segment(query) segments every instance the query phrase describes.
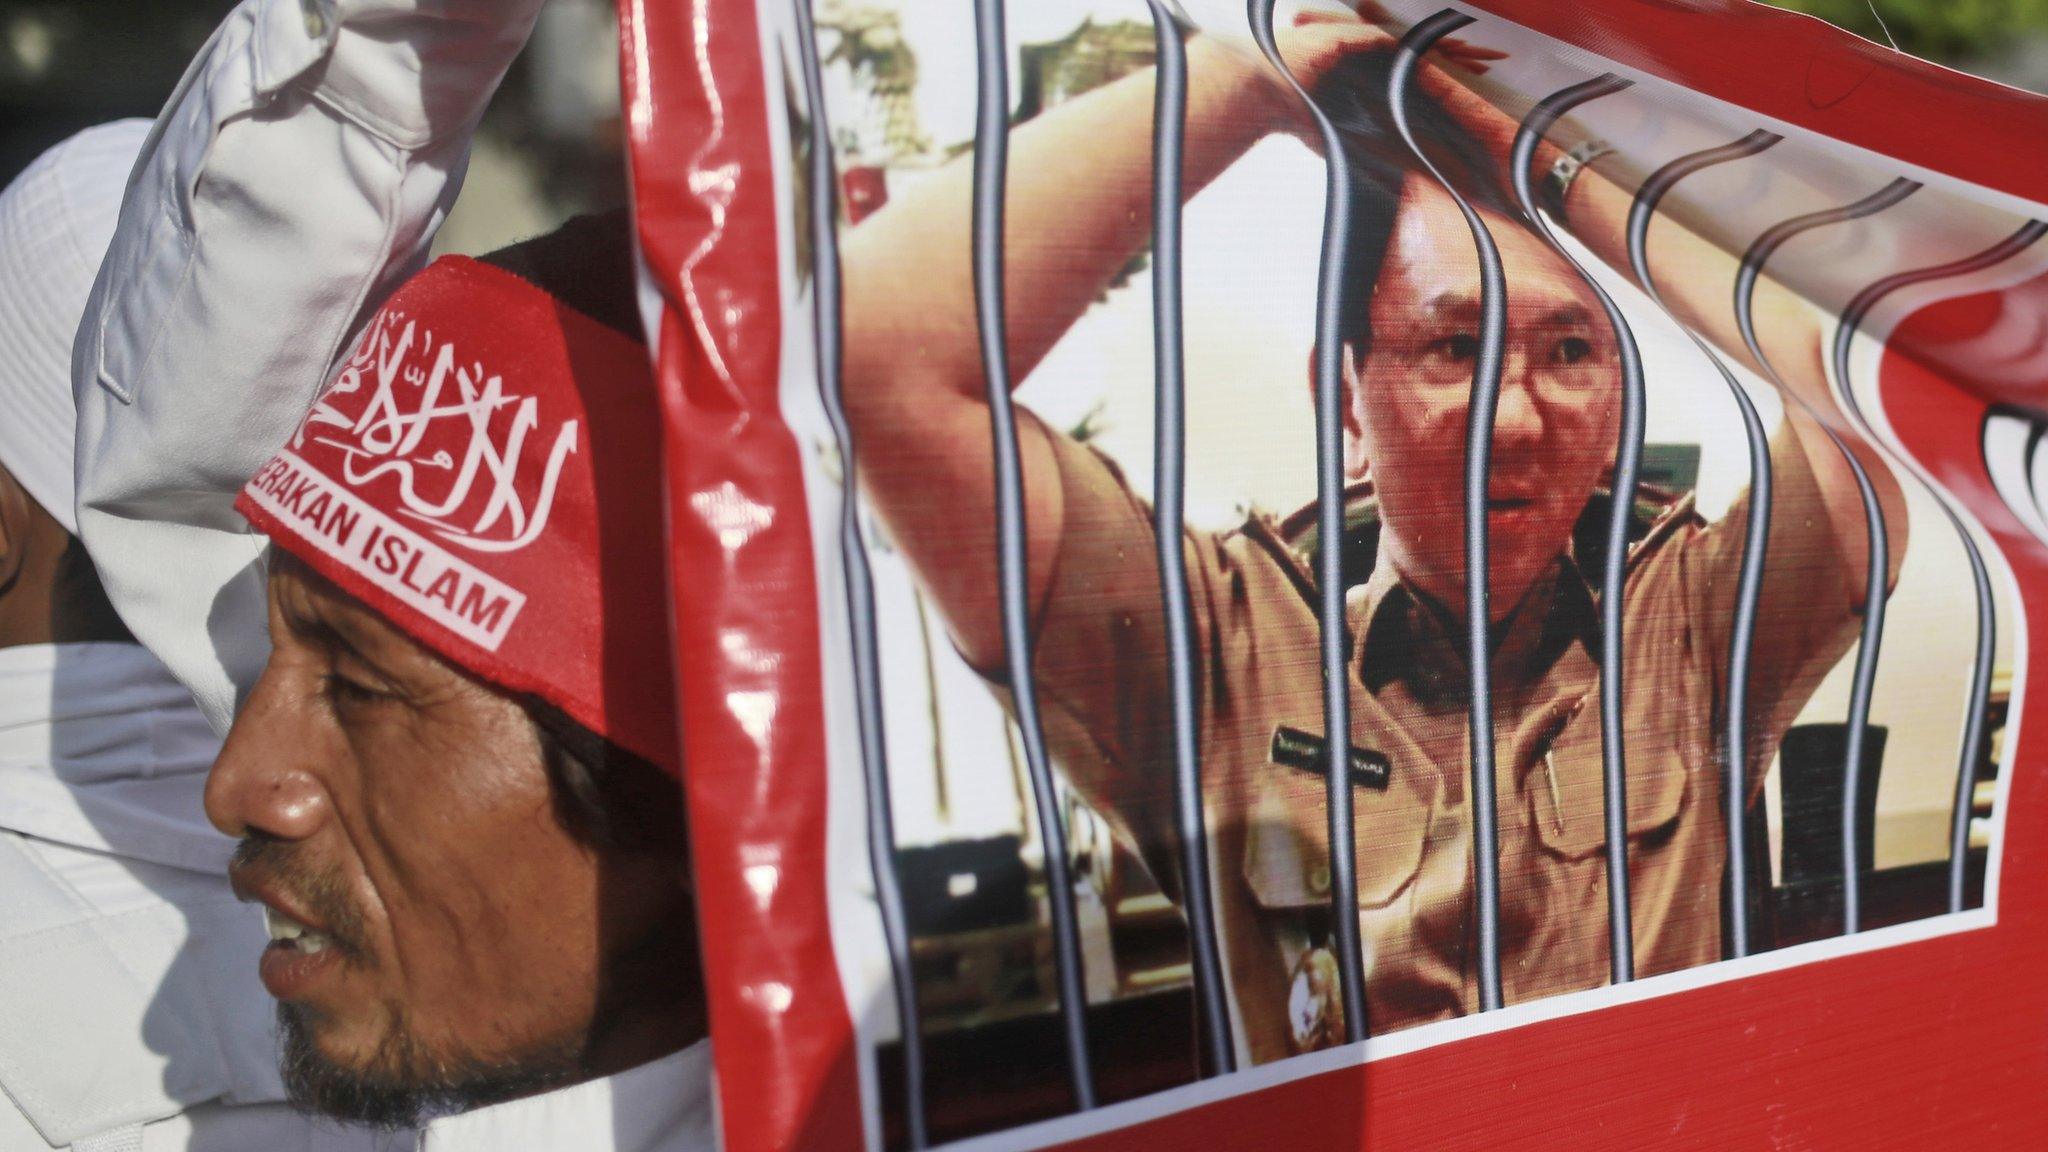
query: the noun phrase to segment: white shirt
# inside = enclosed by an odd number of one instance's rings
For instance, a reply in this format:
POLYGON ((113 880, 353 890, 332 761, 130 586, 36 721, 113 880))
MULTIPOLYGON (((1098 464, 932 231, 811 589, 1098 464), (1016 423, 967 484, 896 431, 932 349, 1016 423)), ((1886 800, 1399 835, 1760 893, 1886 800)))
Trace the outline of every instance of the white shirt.
POLYGON ((210 826, 201 803, 204 779, 221 745, 181 684, 143 648, 126 642, 0 647, 0 828, 56 844, 224 878, 234 842, 210 826))
POLYGON ((434 1120, 415 1133, 382 1134, 302 1117, 284 1104, 271 1000, 257 978, 256 958, 267 940, 258 910, 234 900, 223 871, 233 843, 210 827, 202 812, 202 789, 218 743, 177 681, 143 649, 128 643, 0 647, 0 1152, 29 1152, 68 1147, 85 1152, 544 1152, 703 1152, 715 1148, 708 1041, 606 1079, 434 1120))
MULTIPOLYGON (((264 543, 231 507, 241 485, 284 443, 375 307, 419 267, 460 186, 475 121, 529 32, 542 0, 244 0, 216 33, 172 96, 132 176, 121 219, 74 344, 73 383, 79 415, 76 467, 79 531, 124 622, 190 690, 216 731, 224 731, 268 654, 262 563, 264 543)), ((433 1122, 419 1136, 423 1149, 705 1152, 712 1148, 708 1044, 617 1076, 433 1122)))
POLYGON ((269 999, 257 979, 256 956, 267 939, 258 912, 235 901, 223 873, 232 844, 205 821, 200 795, 218 743, 180 684, 144 650, 128 643, 0 647, 0 1091, 0 1149, 17 1152, 70 1146, 88 1152, 225 1152, 252 1148, 336 1152, 382 1147, 368 1132, 315 1124, 284 1106, 269 999))
POLYGON ((429 242, 459 190, 475 121, 526 38, 542 0, 245 0, 226 20, 183 78, 142 152, 73 348, 73 387, 78 409, 76 468, 79 530, 127 627, 189 687, 217 731, 223 731, 268 654, 260 538, 231 507, 241 485, 285 442, 370 312, 423 263, 429 242))

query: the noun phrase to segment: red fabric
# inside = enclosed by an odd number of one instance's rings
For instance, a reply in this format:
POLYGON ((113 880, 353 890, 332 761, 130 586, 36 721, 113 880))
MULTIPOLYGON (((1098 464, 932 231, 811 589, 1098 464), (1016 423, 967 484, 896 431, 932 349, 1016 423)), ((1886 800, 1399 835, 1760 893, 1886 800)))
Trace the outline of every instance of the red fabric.
POLYGON ((1916 58, 1850 35, 1815 17, 1745 0, 1473 0, 1469 5, 1697 92, 1899 160, 2032 200, 2048 197, 2048 149, 2030 145, 2048 131, 2048 100, 1916 58))
POLYGON ((722 1141, 727 1152, 859 1147, 862 1122, 855 1039, 833 947, 826 900, 827 764, 816 567, 798 443, 780 415, 782 288, 767 87, 754 0, 626 0, 620 6, 622 67, 638 238, 648 282, 661 296, 657 372, 666 427, 668 532, 694 874, 717 1072, 722 1141))
POLYGON ((441 260, 412 278, 375 317, 355 354, 321 394, 294 437, 245 487, 236 507, 276 543, 452 663, 509 693, 536 695, 591 730, 674 772, 680 765, 668 647, 657 491, 660 462, 653 387, 644 347, 507 272, 464 258, 441 260))

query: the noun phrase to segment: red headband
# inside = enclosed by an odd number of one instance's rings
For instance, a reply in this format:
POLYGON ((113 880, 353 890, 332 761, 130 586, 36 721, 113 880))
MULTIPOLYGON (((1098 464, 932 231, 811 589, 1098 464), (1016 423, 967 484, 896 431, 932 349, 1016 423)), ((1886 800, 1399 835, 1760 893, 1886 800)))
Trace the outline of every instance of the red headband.
POLYGON ((406 283, 375 317, 354 355, 322 393, 292 439, 244 488, 236 507, 272 540, 455 665, 508 692, 538 696, 599 735, 674 772, 680 763, 666 617, 658 404, 645 348, 509 273, 462 257, 440 259, 406 283))

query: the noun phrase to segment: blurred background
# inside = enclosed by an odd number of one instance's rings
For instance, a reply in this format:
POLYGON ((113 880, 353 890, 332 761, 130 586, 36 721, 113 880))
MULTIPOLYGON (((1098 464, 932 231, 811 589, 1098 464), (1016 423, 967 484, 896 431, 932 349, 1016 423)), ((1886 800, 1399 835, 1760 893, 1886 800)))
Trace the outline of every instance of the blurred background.
MULTIPOLYGON (((546 230, 566 216, 621 203, 617 164, 620 133, 611 0, 551 0, 533 39, 484 121, 468 187, 439 247, 473 253, 546 230)), ((124 116, 152 116, 232 2, 225 0, 0 0, 0 183, 9 180, 41 151, 85 126, 124 116)), ((1866 0, 1787 0, 1779 6, 1812 13, 1880 44, 1895 40, 1900 49, 1946 65, 2035 91, 2048 91, 2048 0, 1876 0, 1874 9, 1866 0)))
MULTIPOLYGON (((612 0, 550 0, 526 52, 518 60, 482 125, 463 198, 436 247, 473 254, 542 232, 571 215, 622 204, 621 147, 615 26, 612 0)), ((152 117, 235 0, 0 0, 0 184, 10 180, 45 149, 87 126, 124 116, 152 117)))

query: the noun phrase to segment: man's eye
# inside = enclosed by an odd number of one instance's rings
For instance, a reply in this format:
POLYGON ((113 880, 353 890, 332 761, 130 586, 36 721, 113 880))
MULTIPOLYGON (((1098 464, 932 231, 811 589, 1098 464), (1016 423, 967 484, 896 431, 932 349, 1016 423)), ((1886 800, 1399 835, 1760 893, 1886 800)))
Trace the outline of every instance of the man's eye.
POLYGON ((1476 358, 1479 348, 1478 337, 1468 333, 1461 333, 1436 339, 1424 347, 1424 354, 1429 358, 1444 362, 1467 362, 1476 358))
POLYGON ((322 677, 323 689, 331 701, 338 705, 363 705, 384 702, 395 698, 390 694, 373 688, 359 681, 337 674, 331 673, 322 677))
POLYGON ((1590 341, 1580 337, 1567 337, 1557 343, 1553 350, 1552 357, 1554 363, 1565 365, 1574 365, 1591 358, 1594 350, 1590 341))

